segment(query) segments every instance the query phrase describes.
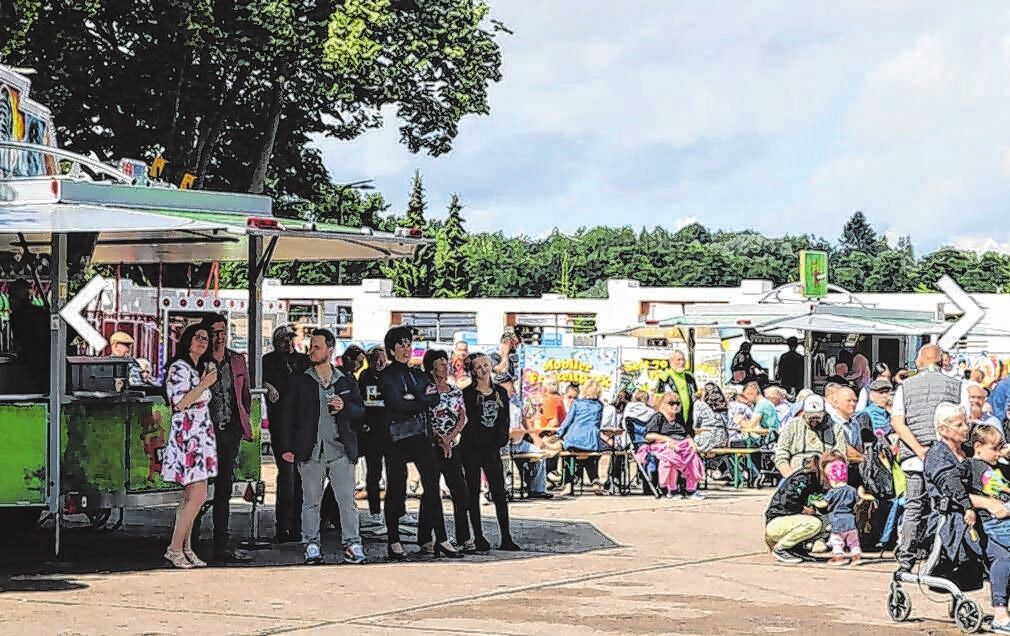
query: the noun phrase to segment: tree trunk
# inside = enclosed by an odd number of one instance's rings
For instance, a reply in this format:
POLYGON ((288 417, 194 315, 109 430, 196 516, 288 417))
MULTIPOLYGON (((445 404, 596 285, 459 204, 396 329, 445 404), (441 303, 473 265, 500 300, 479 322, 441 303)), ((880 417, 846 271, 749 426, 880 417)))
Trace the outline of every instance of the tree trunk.
POLYGON ((272 92, 266 130, 260 152, 251 180, 248 192, 258 194, 263 193, 265 181, 277 135, 282 111, 283 100, 284 78, 280 76, 274 83, 274 88, 272 92))

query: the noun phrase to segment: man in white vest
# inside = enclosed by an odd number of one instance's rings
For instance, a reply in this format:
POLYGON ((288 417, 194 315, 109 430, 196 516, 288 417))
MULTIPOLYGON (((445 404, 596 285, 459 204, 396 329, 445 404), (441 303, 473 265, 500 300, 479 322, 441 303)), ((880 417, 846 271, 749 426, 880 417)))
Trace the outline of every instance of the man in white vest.
POLYGON ((919 372, 904 381, 898 388, 894 396, 891 419, 891 426, 900 439, 899 460, 907 478, 905 514, 899 531, 899 541, 895 554, 901 571, 910 572, 916 563, 920 536, 929 514, 929 500, 926 492, 923 461, 929 448, 937 439, 933 423, 936 407, 942 402, 960 403, 961 399, 961 384, 959 380, 943 374, 939 365, 942 359, 942 351, 937 344, 926 344, 919 351, 915 362, 919 372))

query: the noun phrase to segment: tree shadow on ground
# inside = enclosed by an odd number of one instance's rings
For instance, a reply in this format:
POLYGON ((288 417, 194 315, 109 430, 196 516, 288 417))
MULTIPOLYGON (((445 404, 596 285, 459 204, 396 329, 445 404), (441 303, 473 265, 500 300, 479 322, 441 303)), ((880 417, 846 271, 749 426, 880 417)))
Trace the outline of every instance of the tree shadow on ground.
MULTIPOLYGON (((72 528, 61 532, 61 556, 55 560, 52 551, 52 530, 38 530, 18 535, 0 547, 0 578, 30 575, 101 573, 155 570, 169 567, 163 557, 171 532, 171 510, 159 510, 131 511, 129 524, 119 530, 101 531, 72 528)), ((574 554, 619 547, 617 543, 602 533, 592 523, 546 520, 513 519, 511 525, 513 538, 524 550, 520 552, 492 551, 486 554, 469 554, 461 563, 532 558, 554 554, 574 554)), ((298 543, 269 544, 266 549, 249 551, 252 562, 220 567, 271 567, 303 564, 302 546, 298 543)), ((328 527, 321 536, 325 560, 329 564, 341 564, 343 551, 339 531, 328 527)), ((408 552, 408 560, 416 562, 431 561, 434 557, 420 553, 416 543, 416 526, 401 525, 401 539, 408 552)), ((363 543, 369 562, 387 562, 385 536, 362 535, 363 543)), ((484 533, 495 548, 501 542, 494 518, 483 518, 484 533)), ((210 540, 204 539, 196 547, 196 552, 205 558, 211 554, 210 540)), ((243 536, 241 524, 234 524, 233 543, 248 536, 248 523, 243 536)), ((204 537, 209 537, 208 528, 204 528, 204 537)), ((447 521, 451 527, 451 515, 447 515, 447 521)))

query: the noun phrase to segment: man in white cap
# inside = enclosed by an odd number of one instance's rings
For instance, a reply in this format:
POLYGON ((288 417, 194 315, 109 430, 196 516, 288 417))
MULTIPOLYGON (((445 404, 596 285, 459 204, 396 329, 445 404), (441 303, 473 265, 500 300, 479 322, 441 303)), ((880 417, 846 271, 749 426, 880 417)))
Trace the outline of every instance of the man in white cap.
POLYGON ((821 454, 833 450, 845 456, 847 452, 846 429, 840 424, 832 422, 826 415, 824 397, 814 394, 806 397, 803 402, 803 410, 796 416, 789 420, 781 430, 774 457, 775 466, 783 476, 787 477, 802 467, 805 459, 815 454, 821 454))

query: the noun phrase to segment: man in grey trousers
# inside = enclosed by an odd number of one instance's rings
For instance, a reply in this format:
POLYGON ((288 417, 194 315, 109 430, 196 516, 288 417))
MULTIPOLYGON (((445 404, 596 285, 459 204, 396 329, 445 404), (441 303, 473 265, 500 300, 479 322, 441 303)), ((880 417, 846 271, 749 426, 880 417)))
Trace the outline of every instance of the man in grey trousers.
POLYGON ((330 480, 339 510, 344 551, 343 560, 350 563, 363 563, 365 558, 359 534, 359 516, 355 497, 355 465, 358 458, 357 435, 364 417, 364 406, 354 377, 347 376, 332 364, 335 342, 334 334, 325 329, 314 329, 311 335, 309 354, 311 366, 302 374, 292 377, 289 387, 289 423, 282 440, 282 460, 295 463, 302 482, 302 538, 306 565, 324 563, 320 542, 320 509, 326 477, 330 480))

